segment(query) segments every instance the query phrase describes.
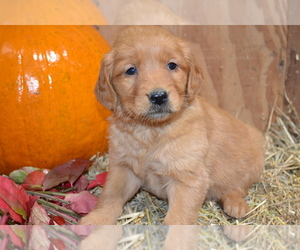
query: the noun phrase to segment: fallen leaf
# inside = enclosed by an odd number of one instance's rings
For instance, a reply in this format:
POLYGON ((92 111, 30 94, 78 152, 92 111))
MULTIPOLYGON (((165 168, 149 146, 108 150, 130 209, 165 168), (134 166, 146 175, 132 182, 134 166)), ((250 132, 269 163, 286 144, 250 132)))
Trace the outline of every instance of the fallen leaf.
MULTIPOLYGON (((24 243, 22 239, 18 234, 14 232, 14 229, 18 229, 17 228, 22 230, 23 228, 21 229, 20 227, 22 226, 14 226, 2 225, 4 226, 0 226, 0 236, 1 234, 5 237, 3 238, 9 238, 15 247, 17 247, 21 249, 23 249, 24 245, 24 243)), ((1 249, 7 249, 6 247, 4 248, 0 248, 1 249)), ((1 247, 1 243, 0 245, 1 247)))
POLYGON ((0 230, 1 236, 0 245, 0 249, 8 249, 9 238, 8 233, 4 231, 5 232, 1 232, 1 228, 0 230))
POLYGON ((50 239, 53 249, 63 250, 65 249, 69 249, 65 247, 67 246, 66 245, 64 241, 64 240, 56 238, 51 237, 48 239, 50 239))
MULTIPOLYGON (((9 216, 5 213, 4 214, 0 216, 0 225, 6 225, 9 218, 9 216)), ((3 211, 1 212, 6 212, 7 211, 3 211)), ((2 249, 1 247, 0 249, 2 249)))
POLYGON ((23 183, 24 180, 28 174, 23 170, 21 169, 17 170, 16 170, 12 172, 9 174, 9 178, 15 182, 15 183, 19 184, 23 183))
POLYGON ((32 185, 37 185, 41 186, 43 183, 44 178, 46 174, 41 170, 36 170, 32 172, 26 176, 23 182, 23 184, 32 185))
POLYGON ((43 183, 43 190, 46 190, 56 186, 60 184, 61 183, 68 181, 73 185, 73 184, 83 173, 90 165, 91 161, 80 159, 74 159, 67 162, 65 163, 56 167, 49 172, 45 177, 43 183))
POLYGON ((28 226, 26 225, 11 225, 10 227, 11 229, 15 234, 17 236, 21 239, 23 243, 26 243, 27 242, 28 232, 28 226))
MULTIPOLYGON (((15 222, 23 223, 24 221, 24 220, 21 215, 17 213, 7 204, 5 200, 0 197, 0 209, 4 215, 9 214, 13 220, 17 221, 15 222)), ((7 222, 5 221, 1 223, 3 223, 3 224, 7 222)), ((5 218, 8 219, 8 217, 5 218)))
POLYGON ((98 198, 87 191, 83 191, 77 194, 70 194, 66 195, 65 200, 70 202, 70 205, 69 205, 72 210, 80 214, 85 214, 90 212, 95 206, 98 199, 98 198))
POLYGON ((60 216, 50 215, 50 217, 56 224, 60 225, 64 225, 66 222, 64 218, 60 216))
POLYGON ((71 183, 69 182, 63 182, 65 183, 61 183, 61 186, 64 190, 69 189, 72 187, 71 183))
POLYGON ((51 244, 51 243, 48 237, 48 235, 44 228, 41 226, 36 225, 31 227, 30 236, 29 243, 28 241, 27 249, 51 249, 49 248, 51 244))
POLYGON ((77 192, 80 192, 86 190, 89 184, 89 182, 87 178, 83 175, 81 176, 80 176, 78 180, 76 182, 74 186, 76 187, 77 192))
POLYGON ((35 202, 31 210, 31 214, 29 218, 29 224, 34 225, 49 225, 50 218, 48 215, 47 211, 40 205, 36 202, 35 202))
POLYGON ((44 172, 45 174, 50 170, 45 169, 41 170, 41 169, 33 167, 23 167, 23 168, 16 170, 12 171, 9 175, 9 178, 14 181, 14 182, 18 184, 22 184, 27 176, 28 175, 33 172, 37 170, 44 172))
POLYGON ((104 186, 105 184, 108 172, 106 171, 104 172, 100 173, 102 174, 97 175, 95 180, 91 181, 91 182, 88 187, 87 189, 89 189, 93 188, 97 186, 104 186))
POLYGON ((4 213, 6 212, 10 214, 13 220, 22 224, 26 221, 27 221, 30 211, 31 206, 33 201, 36 197, 34 198, 28 195, 27 194, 23 187, 14 183, 13 181, 5 177, 1 176, 0 177, 1 188, 0 191, 0 211, 1 209, 4 213))

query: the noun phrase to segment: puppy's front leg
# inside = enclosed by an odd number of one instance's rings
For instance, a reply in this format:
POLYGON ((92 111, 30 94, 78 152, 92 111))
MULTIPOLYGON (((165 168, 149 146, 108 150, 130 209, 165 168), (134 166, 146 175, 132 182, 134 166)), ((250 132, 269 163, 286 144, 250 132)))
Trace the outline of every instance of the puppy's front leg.
POLYGON ((193 185, 180 181, 173 181, 170 191, 169 198, 169 209, 166 216, 164 223, 166 225, 196 225, 197 221, 199 210, 204 201, 205 200, 208 186, 206 181, 204 180, 200 183, 196 183, 193 185))
POLYGON ((110 167, 106 183, 94 209, 86 216, 80 220, 79 224, 84 225, 112 225, 117 223, 117 219, 122 213, 123 207, 126 202, 136 193, 141 186, 141 181, 128 167, 124 166, 110 166, 110 167))

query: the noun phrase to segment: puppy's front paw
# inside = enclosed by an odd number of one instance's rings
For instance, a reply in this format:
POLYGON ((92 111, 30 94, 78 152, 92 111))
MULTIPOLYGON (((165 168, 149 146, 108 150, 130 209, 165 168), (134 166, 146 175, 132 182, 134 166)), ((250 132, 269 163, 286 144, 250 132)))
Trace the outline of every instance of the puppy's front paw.
POLYGON ((122 236, 123 231, 122 226, 118 226, 112 225, 114 226, 95 226, 92 232, 84 239, 81 242, 78 249, 81 250, 92 250, 99 249, 112 250, 116 250, 117 248, 118 242, 122 236))
POLYGON ((236 242, 240 242, 246 240, 247 238, 250 234, 252 230, 252 227, 248 225, 223 225, 222 228, 225 235, 230 239, 236 242))
POLYGON ((99 217, 98 215, 93 212, 90 212, 89 214, 81 218, 78 224, 81 225, 100 225, 102 224, 98 222, 100 222, 98 217, 99 217))
POLYGON ((104 215, 103 214, 100 210, 94 210, 92 211, 84 217, 81 218, 79 222, 79 225, 111 225, 116 224, 116 221, 109 216, 108 214, 104 215))
POLYGON ((235 192, 233 192, 228 194, 227 194, 222 197, 220 202, 222 207, 223 207, 224 212, 228 215, 235 218, 242 218, 246 216, 246 215, 250 210, 250 209, 248 205, 241 195, 235 192))

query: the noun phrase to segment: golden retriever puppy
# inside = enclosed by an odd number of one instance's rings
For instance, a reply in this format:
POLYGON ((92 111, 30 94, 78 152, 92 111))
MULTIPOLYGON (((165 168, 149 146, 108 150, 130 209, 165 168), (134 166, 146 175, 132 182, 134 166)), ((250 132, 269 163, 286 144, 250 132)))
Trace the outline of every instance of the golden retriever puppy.
POLYGON ((110 165, 107 181, 94 210, 81 220, 80 224, 115 224, 122 211, 123 205, 142 187, 160 198, 168 200, 169 207, 164 224, 196 224, 200 208, 205 199, 218 201, 223 208, 225 213, 236 218, 244 217, 250 209, 244 199, 251 185, 258 181, 264 165, 263 137, 256 129, 243 123, 224 111, 210 104, 198 95, 202 80, 201 71, 196 65, 187 42, 177 37, 160 27, 152 26, 132 26, 119 34, 110 53, 105 56, 102 62, 100 75, 95 91, 100 102, 114 114, 110 118, 109 141, 109 153, 110 165))

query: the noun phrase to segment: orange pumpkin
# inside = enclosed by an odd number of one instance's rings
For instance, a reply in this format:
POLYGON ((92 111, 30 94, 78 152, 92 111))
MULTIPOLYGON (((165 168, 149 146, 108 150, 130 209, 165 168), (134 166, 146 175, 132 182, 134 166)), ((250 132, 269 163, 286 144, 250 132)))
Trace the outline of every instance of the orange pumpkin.
POLYGON ((10 0, 0 0, 0 24, 21 25, 92 25, 102 25, 107 23, 104 17, 100 11, 91 0, 20 0, 16 1, 10 0))
POLYGON ((104 54, 111 49, 103 37, 91 26, 0 26, 0 139, 0 174, 6 174, 22 166, 33 166, 41 168, 50 168, 74 158, 88 158, 99 151, 103 152, 107 150, 106 130, 108 125, 106 119, 111 113, 97 102, 93 90, 98 77, 100 62, 104 54))

